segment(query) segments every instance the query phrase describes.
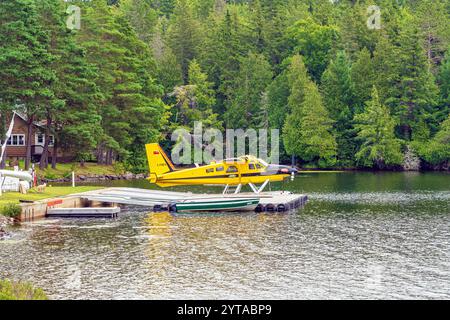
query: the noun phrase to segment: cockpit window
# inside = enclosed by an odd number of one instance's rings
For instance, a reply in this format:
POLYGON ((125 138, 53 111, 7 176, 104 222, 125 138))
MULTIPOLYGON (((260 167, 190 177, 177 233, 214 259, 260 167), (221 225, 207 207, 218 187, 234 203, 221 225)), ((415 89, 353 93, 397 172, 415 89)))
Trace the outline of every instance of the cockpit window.
POLYGON ((257 169, 261 169, 263 167, 261 165, 257 163, 256 166, 257 169))
POLYGON ((250 170, 255 170, 255 164, 251 163, 248 165, 249 169, 250 170))
POLYGON ((226 172, 229 173, 233 173, 238 172, 238 170, 236 166, 229 166, 226 172))

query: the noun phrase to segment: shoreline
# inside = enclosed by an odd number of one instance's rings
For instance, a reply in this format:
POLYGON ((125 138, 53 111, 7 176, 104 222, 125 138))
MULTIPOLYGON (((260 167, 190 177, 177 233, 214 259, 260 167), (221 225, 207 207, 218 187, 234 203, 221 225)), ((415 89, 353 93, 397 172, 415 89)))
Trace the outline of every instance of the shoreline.
MULTIPOLYGON (((109 174, 101 175, 97 174, 89 175, 87 174, 75 175, 75 182, 98 182, 118 180, 140 180, 148 178, 148 174, 140 174, 127 173, 123 174, 109 174)), ((67 178, 61 177, 63 178, 49 179, 44 177, 39 179, 43 183, 67 183, 72 181, 72 178, 67 178)))
MULTIPOLYGON (((309 168, 307 169, 300 169, 299 174, 316 173, 351 173, 349 172, 358 173, 404 173, 408 172, 415 173, 445 173, 449 174, 450 170, 420 170, 416 171, 408 170, 381 170, 359 169, 319 169, 309 168)), ((75 182, 80 183, 86 182, 90 183, 110 181, 121 180, 127 180, 127 181, 148 179, 148 174, 140 174, 127 173, 123 174, 116 174, 96 175, 98 174, 90 175, 75 175, 75 182)), ((73 180, 70 178, 62 178, 64 177, 54 179, 40 178, 41 183, 69 183, 73 180)))
POLYGON ((0 214, 0 241, 8 239, 11 235, 11 233, 7 231, 7 228, 15 224, 15 219, 4 216, 0 214))

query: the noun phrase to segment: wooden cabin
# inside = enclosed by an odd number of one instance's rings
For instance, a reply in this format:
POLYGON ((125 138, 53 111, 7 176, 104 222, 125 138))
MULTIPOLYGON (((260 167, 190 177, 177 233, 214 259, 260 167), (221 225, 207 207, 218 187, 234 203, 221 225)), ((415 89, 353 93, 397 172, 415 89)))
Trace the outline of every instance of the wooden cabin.
MULTIPOLYGON (((6 163, 11 162, 16 162, 19 160, 24 160, 26 157, 26 140, 28 136, 28 129, 27 120, 25 116, 16 113, 12 133, 8 141, 5 153, 6 159, 6 163)), ((43 153, 45 140, 45 122, 34 122, 32 128, 31 154, 32 162, 39 162, 43 153)), ((57 152, 57 162, 71 162, 74 158, 73 153, 58 147, 57 152)), ((53 144, 54 138, 51 134, 49 144, 49 161, 50 163, 53 155, 53 144)), ((10 122, 10 118, 7 124, 8 126, 10 122)))

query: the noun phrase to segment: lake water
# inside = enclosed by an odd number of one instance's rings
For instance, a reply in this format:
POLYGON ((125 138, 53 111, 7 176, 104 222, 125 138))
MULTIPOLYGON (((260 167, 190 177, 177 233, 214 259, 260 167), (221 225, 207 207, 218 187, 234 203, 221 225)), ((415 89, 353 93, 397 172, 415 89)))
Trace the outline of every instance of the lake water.
MULTIPOLYGON (((171 215, 167 213, 151 213, 144 209, 129 207, 123 210, 118 219, 75 219, 42 220, 16 228, 12 239, 0 243, 0 276, 29 281, 43 288, 52 299, 337 299, 450 299, 450 175, 445 173, 303 173, 285 184, 272 185, 273 189, 283 189, 308 194, 309 200, 304 208, 288 213, 239 213, 171 215)), ((144 187, 150 187, 146 181, 116 181, 113 185, 144 187)), ((221 189, 199 187, 194 191, 213 192, 221 189)))

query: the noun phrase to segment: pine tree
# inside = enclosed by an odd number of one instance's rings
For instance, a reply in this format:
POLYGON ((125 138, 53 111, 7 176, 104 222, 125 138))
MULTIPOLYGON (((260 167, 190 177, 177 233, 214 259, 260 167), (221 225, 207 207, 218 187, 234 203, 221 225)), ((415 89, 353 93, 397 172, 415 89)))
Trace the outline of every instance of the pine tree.
MULTIPOLYGON (((303 58, 299 55, 295 55, 292 57, 286 59, 283 63, 283 65, 287 65, 286 69, 274 79, 267 89, 269 126, 280 130, 282 136, 284 136, 284 125, 288 116, 293 108, 302 103, 304 95, 304 88, 310 80, 305 66, 303 62, 303 58)), ((280 156, 286 158, 287 156, 284 144, 280 145, 280 156)))
POLYGON ((99 163, 111 164, 116 159, 129 160, 135 168, 144 168, 145 160, 143 149, 143 145, 149 141, 154 141, 158 139, 160 129, 166 122, 165 107, 160 98, 162 94, 162 87, 155 83, 153 76, 157 71, 149 49, 138 37, 122 12, 116 8, 107 6, 102 2, 87 2, 83 16, 84 26, 79 35, 79 40, 82 45, 89 53, 89 62, 97 67, 98 73, 96 84, 103 95, 102 102, 98 104, 98 112, 101 116, 101 124, 104 129, 104 135, 97 138, 101 141, 98 146, 97 157, 99 163))
POLYGON ((307 72, 302 56, 298 55, 293 55, 288 71, 287 76, 290 89, 290 92, 288 100, 288 104, 291 110, 297 107, 303 103, 306 92, 306 86, 311 80, 307 72))
POLYGON ((439 66, 444 57, 444 54, 450 43, 450 15, 446 10, 445 6, 448 1, 436 0, 422 0, 418 2, 417 10, 418 24, 420 28, 421 39, 423 42, 423 47, 425 48, 428 61, 429 70, 436 74, 439 66))
POLYGON ((164 88, 164 95, 163 99, 165 103, 173 105, 174 101, 171 101, 169 96, 176 86, 179 86, 183 84, 183 75, 181 66, 177 60, 177 58, 172 51, 166 44, 164 40, 165 35, 164 31, 167 27, 167 19, 163 17, 158 20, 158 21, 151 43, 151 47, 154 59, 155 59, 157 71, 157 78, 164 88))
POLYGON ((263 53, 266 45, 265 40, 266 25, 265 20, 263 9, 260 0, 255 0, 250 3, 250 9, 251 13, 250 18, 251 34, 250 41, 256 53, 263 53))
POLYGON ((433 129, 437 125, 432 117, 437 104, 438 92, 434 77, 429 69, 427 60, 420 39, 420 31, 418 27, 417 22, 408 12, 404 12, 404 16, 400 22, 399 34, 397 40, 399 45, 394 49, 395 59, 394 69, 397 76, 389 79, 388 84, 391 88, 389 98, 384 102, 390 106, 400 121, 400 131, 404 139, 410 140, 412 136, 414 128, 416 122, 422 119, 433 129))
POLYGON ((350 164, 356 149, 355 135, 352 124, 352 120, 355 112, 356 102, 354 90, 354 85, 351 76, 351 64, 344 51, 339 51, 335 59, 331 61, 323 75, 321 87, 323 94, 325 104, 334 123, 334 130, 338 147, 338 159, 342 165, 346 165, 350 164))
POLYGON ((151 6, 157 10, 160 14, 165 16, 168 17, 173 13, 174 9, 175 8, 176 0, 150 0, 151 4, 151 6))
POLYGON ((351 58, 355 58, 362 49, 366 48, 370 53, 374 52, 380 32, 376 29, 372 30, 367 27, 367 18, 368 20, 367 10, 368 4, 358 2, 353 5, 346 5, 346 9, 341 11, 342 12, 339 18, 340 42, 345 50, 351 58))
POLYGON ((75 32, 66 30, 66 22, 65 11, 61 2, 57 0, 43 0, 38 3, 39 12, 44 23, 47 27, 47 31, 51 40, 47 49, 54 57, 51 66, 57 76, 57 81, 53 82, 52 87, 56 98, 54 102, 48 104, 43 107, 45 123, 45 137, 43 151, 39 165, 42 170, 48 167, 48 153, 50 134, 54 136, 52 160, 52 168, 56 167, 58 147, 62 146, 67 149, 75 150, 77 158, 81 158, 81 155, 91 154, 97 143, 97 137, 101 135, 100 119, 96 112, 95 103, 100 101, 100 96, 94 82, 96 74, 94 65, 87 64, 84 51, 75 41, 75 32), (60 141, 63 136, 65 142, 60 144, 60 141))
POLYGON ((289 40, 285 35, 286 24, 287 25, 285 12, 287 5, 285 0, 276 0, 272 1, 262 0, 261 3, 265 18, 263 35, 264 39, 264 52, 268 58, 276 73, 280 73, 280 65, 284 58, 286 58, 289 50, 289 40))
POLYGON ((194 17, 190 3, 186 0, 177 0, 176 4, 171 20, 167 36, 168 43, 180 64, 183 72, 183 79, 187 82, 188 72, 189 62, 196 57, 198 53, 199 47, 202 41, 202 31, 197 20, 194 17))
POLYGON ((261 94, 261 97, 259 110, 255 117, 256 128, 267 129, 268 129, 270 125, 269 122, 269 106, 268 95, 267 91, 261 94))
POLYGON ((136 0, 120 0, 120 9, 125 15, 130 24, 134 29, 140 40, 149 43, 153 38, 158 19, 158 15, 155 9, 151 7, 150 1, 136 0))
MULTIPOLYGON (((306 162, 313 163, 321 167, 329 167, 335 165, 336 149, 336 144, 335 139, 332 133, 332 122, 325 107, 323 105, 321 96, 317 87, 313 82, 308 82, 303 89, 304 93, 302 104, 294 104, 291 114, 287 117, 284 129, 284 141, 287 152, 292 155, 296 155, 306 162)), ((294 99, 290 99, 291 104, 294 99)))
MULTIPOLYGON (((398 64, 398 60, 397 49, 387 34, 383 34, 380 38, 376 46, 373 59, 373 68, 375 71, 375 76, 374 78, 376 87, 379 92, 380 101, 383 103, 391 97, 397 95, 396 88, 393 84, 399 83, 398 64)), ((366 93, 370 95, 372 87, 366 93)))
POLYGON ((242 59, 239 74, 235 82, 234 94, 225 115, 226 124, 230 128, 247 128, 257 126, 254 117, 258 113, 260 106, 262 93, 265 92, 267 87, 270 83, 272 76, 271 68, 265 57, 259 54, 249 53, 247 57, 242 59))
POLYGON ((286 117, 289 113, 288 99, 290 94, 290 88, 287 75, 287 71, 284 71, 274 79, 268 87, 267 90, 269 126, 272 128, 282 129, 283 125, 285 121, 286 117))
POLYGON ((236 15, 231 12, 227 9, 223 15, 222 13, 211 15, 208 25, 204 47, 202 45, 201 59, 201 63, 205 70, 209 76, 210 80, 214 82, 214 87, 217 93, 217 102, 214 111, 218 113, 224 113, 227 101, 231 100, 234 92, 235 81, 239 73, 240 63, 241 59, 247 55, 246 46, 242 41, 240 32, 241 26, 236 15))
POLYGON ((381 104, 375 85, 372 90, 371 100, 367 102, 366 110, 362 113, 356 115, 355 118, 356 125, 355 126, 358 131, 358 137, 361 141, 361 146, 355 157, 362 166, 371 167, 375 167, 381 169, 387 166, 392 166, 399 165, 403 162, 403 157, 401 153, 399 140, 394 135, 395 121, 391 116, 387 107, 381 104))
POLYGON ((436 131, 437 122, 433 115, 437 111, 438 91, 433 74, 430 72, 421 39, 421 35, 417 19, 410 14, 406 9, 402 9, 399 14, 396 33, 391 40, 387 35, 381 37, 374 55, 374 66, 377 73, 376 85, 380 90, 380 100, 390 108, 392 115, 398 119, 397 134, 406 140, 410 140, 414 134, 416 123, 422 121, 427 124, 429 130, 436 131))
POLYGON ((450 110, 450 46, 445 58, 440 68, 438 78, 438 82, 440 86, 441 105, 439 110, 434 115, 435 119, 440 122, 443 121, 450 110))
POLYGON ((364 103, 370 99, 370 93, 372 88, 375 84, 376 78, 376 74, 369 50, 364 47, 361 51, 356 54, 356 61, 352 64, 351 71, 351 77, 354 88, 355 102, 355 112, 361 112, 364 108, 364 103))
POLYGON ((41 115, 45 105, 57 103, 51 86, 56 79, 55 73, 50 67, 51 63, 55 57, 47 51, 50 41, 45 28, 41 23, 36 4, 34 0, 11 0, 0 2, 0 40, 1 44, 0 49, 0 100, 11 109, 20 104, 21 111, 27 118, 28 134, 25 139, 27 147, 25 163, 25 169, 29 168, 31 161, 32 128, 34 121, 38 120, 41 115))

